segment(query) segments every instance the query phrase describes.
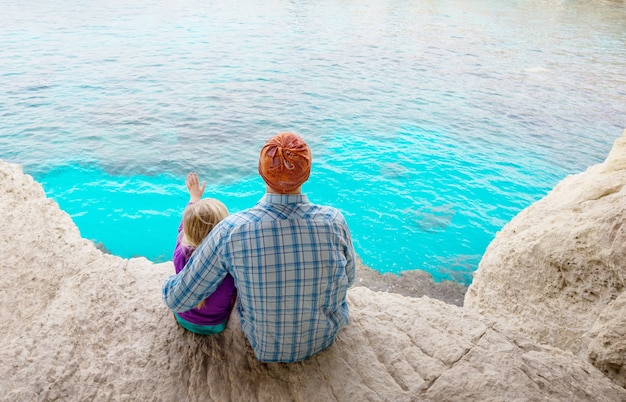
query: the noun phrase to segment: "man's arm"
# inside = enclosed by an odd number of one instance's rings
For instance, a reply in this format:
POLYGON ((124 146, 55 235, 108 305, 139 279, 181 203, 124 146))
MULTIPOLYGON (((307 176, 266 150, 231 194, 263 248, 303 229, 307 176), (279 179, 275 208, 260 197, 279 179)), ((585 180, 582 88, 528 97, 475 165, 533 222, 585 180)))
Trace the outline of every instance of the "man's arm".
POLYGON ((349 231, 347 233, 348 236, 346 250, 346 257, 347 261, 345 271, 346 269, 346 274, 348 278, 348 287, 350 287, 354 284, 356 276, 356 258, 355 253, 349 231))
POLYGON ((351 234, 344 216, 339 211, 339 220, 343 233, 343 237, 345 242, 344 249, 344 253, 346 260, 345 272, 348 279, 348 287, 351 287, 355 281, 356 277, 356 256, 352 241, 351 234))
POLYGON ((200 246, 195 251, 183 270, 176 275, 171 276, 165 280, 162 289, 162 297, 165 304, 174 311, 179 312, 187 311, 192 309, 201 301, 212 294, 227 274, 220 260, 218 246, 220 236, 218 235, 219 231, 214 229, 200 246))

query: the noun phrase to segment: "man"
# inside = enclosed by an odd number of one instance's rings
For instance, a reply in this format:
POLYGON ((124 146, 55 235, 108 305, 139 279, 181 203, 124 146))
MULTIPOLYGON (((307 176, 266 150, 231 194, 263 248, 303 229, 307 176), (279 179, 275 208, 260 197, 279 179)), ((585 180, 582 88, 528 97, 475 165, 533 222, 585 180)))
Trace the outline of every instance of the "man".
POLYGON ((335 208, 311 204, 301 190, 302 184, 310 177, 311 155, 308 145, 294 133, 281 133, 270 139, 261 150, 258 169, 266 184, 266 193, 255 207, 229 216, 217 225, 197 249, 183 270, 178 274, 167 279, 163 286, 163 300, 169 308, 177 312, 189 310, 211 294, 227 274, 232 275, 238 291, 237 311, 243 331, 259 361, 266 362, 292 362, 305 359, 323 350, 332 344, 338 331, 349 322, 346 294, 355 279, 355 255, 349 230, 342 214, 335 208))

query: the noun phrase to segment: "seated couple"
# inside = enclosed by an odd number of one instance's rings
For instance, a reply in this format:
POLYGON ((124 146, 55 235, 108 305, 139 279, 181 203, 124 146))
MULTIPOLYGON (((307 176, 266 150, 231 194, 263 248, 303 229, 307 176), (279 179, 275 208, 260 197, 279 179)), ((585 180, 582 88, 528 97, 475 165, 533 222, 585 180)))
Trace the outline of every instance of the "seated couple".
POLYGON ((174 313, 179 324, 187 330, 200 334, 214 334, 222 331, 234 305, 244 333, 259 362, 293 362, 306 359, 330 346, 341 328, 349 323, 346 293, 355 280, 355 254, 349 230, 343 215, 335 208, 313 204, 301 192, 301 186, 309 178, 311 167, 311 153, 307 144, 295 133, 281 133, 271 138, 261 149, 258 170, 266 185, 266 193, 254 207, 231 215, 222 203, 214 199, 202 199, 206 183, 200 184, 197 174, 189 173, 186 183, 191 199, 184 212, 174 255, 176 274, 164 281, 162 293, 164 302, 174 313))

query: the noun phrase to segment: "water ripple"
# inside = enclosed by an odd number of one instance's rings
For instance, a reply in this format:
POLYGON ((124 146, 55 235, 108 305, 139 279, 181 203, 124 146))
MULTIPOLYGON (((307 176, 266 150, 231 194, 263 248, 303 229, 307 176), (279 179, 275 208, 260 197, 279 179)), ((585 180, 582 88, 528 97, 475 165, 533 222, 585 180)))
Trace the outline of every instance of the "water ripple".
POLYGON ((626 125, 626 32, 623 28, 626 6, 620 2, 564 3, 498 1, 478 2, 384 2, 276 3, 210 1, 154 2, 81 0, 60 6, 51 0, 24 2, 0 1, 0 84, 4 95, 0 101, 0 157, 21 165, 43 183, 47 193, 72 215, 82 232, 121 256, 144 255, 154 259, 169 258, 172 238, 185 200, 184 174, 196 169, 208 180, 211 194, 224 199, 232 212, 254 204, 264 189, 255 167, 262 142, 277 131, 295 130, 307 138, 314 152, 314 172, 305 190, 314 201, 339 206, 349 220, 357 250, 366 263, 385 273, 418 268, 429 270, 437 279, 451 278, 468 283, 484 249, 503 224, 565 177, 602 160, 626 125))

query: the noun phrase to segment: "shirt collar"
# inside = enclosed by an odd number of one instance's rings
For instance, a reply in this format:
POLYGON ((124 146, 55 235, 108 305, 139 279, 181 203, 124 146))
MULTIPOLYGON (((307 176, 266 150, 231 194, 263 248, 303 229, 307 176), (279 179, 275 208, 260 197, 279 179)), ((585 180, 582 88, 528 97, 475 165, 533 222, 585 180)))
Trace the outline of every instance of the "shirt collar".
POLYGON ((298 204, 309 203, 309 200, 307 196, 303 194, 281 194, 267 193, 261 198, 260 203, 277 204, 298 204))

